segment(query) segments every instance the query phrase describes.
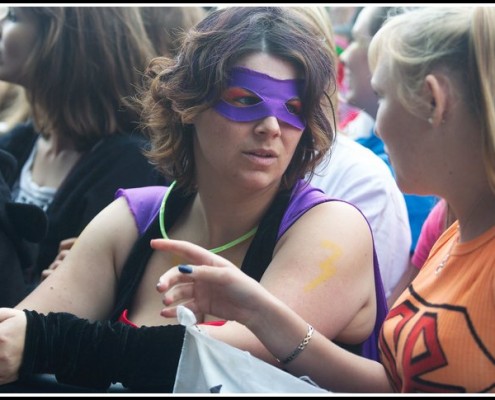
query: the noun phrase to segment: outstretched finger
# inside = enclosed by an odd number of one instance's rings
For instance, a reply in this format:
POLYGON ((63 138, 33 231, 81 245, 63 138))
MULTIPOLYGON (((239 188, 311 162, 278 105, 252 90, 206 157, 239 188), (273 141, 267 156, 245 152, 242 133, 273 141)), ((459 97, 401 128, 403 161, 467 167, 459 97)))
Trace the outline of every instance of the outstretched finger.
POLYGON ((224 262, 224 259, 199 246, 189 242, 169 239, 153 239, 150 244, 153 249, 172 253, 186 260, 192 264, 199 264, 212 265, 224 262))
POLYGON ((228 265, 216 268, 209 265, 200 265, 182 264, 169 270, 163 275, 160 278, 159 284, 167 282, 165 286, 169 288, 180 283, 192 282, 205 284, 219 287, 231 284, 236 280, 237 280, 239 275, 244 275, 239 269, 232 264, 228 263, 228 265))

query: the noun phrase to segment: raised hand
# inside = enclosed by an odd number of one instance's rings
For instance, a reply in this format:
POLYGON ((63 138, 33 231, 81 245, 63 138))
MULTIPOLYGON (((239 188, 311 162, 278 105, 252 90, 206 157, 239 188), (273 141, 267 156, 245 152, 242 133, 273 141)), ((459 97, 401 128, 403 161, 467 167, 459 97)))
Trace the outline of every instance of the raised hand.
POLYGON ((242 272, 233 264, 224 258, 190 242, 160 239, 151 240, 152 249, 170 252, 190 262, 171 269, 160 277, 157 290, 164 294, 163 303, 166 307, 160 312, 163 317, 176 317, 176 305, 182 304, 196 313, 210 314, 220 318, 245 323, 251 318, 253 312, 259 310, 261 298, 268 293, 259 283, 242 272))

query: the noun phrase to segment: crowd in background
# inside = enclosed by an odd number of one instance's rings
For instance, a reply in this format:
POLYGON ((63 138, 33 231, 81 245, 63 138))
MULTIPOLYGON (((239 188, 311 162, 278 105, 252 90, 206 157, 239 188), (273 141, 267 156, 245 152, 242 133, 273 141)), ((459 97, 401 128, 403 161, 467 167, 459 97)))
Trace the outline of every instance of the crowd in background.
POLYGON ((24 380, 42 372, 78 390, 105 391, 116 382, 133 391, 171 392, 185 329, 176 322, 176 302, 187 302, 212 336, 296 375, 307 375, 329 391, 495 392, 495 339, 489 335, 495 327, 495 258, 493 252, 495 213, 494 89, 489 80, 494 48, 484 57, 495 14, 490 8, 350 6, 238 7, 70 7, 0 7, 0 286, 0 343, 0 391, 24 392, 24 380), (455 349, 455 339, 465 343, 468 356, 455 349), (419 27, 424 19, 424 33, 413 35, 406 29, 419 27), (445 20, 445 34, 434 27, 439 19, 445 20), (296 350, 280 360, 278 356, 295 344, 296 350), (250 161, 239 161, 234 148, 250 161), (328 373, 324 363, 339 366, 328 373), (281 339, 273 339, 271 323, 281 339), (416 372, 413 365, 427 359, 416 372))

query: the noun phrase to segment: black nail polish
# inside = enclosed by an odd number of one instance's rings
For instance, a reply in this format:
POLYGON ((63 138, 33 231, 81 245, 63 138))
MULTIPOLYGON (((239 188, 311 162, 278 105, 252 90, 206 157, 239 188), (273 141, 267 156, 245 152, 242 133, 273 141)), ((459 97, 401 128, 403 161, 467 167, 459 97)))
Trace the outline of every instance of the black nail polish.
POLYGON ((192 273, 192 267, 189 265, 182 264, 178 266, 179 271, 183 273, 192 273))

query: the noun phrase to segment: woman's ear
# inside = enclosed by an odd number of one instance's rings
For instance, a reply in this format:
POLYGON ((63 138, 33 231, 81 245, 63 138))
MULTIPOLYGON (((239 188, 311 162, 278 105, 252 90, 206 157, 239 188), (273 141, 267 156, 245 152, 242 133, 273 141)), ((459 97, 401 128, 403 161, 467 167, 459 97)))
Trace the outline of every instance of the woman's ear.
POLYGON ((448 85, 443 76, 434 74, 428 74, 425 79, 426 95, 430 100, 430 108, 428 120, 429 123, 434 126, 438 126, 444 122, 447 115, 448 99, 448 85))

